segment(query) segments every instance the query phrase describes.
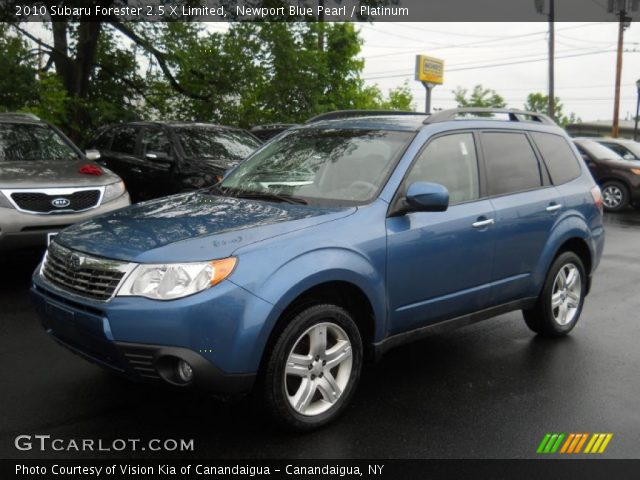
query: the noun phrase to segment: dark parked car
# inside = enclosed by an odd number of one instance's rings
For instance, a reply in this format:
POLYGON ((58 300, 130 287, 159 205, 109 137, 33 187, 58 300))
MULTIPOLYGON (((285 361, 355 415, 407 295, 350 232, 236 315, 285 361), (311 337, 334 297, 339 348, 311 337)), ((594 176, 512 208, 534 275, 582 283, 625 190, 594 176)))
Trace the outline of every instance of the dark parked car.
POLYGON ((108 126, 98 131, 86 147, 100 152, 100 163, 119 174, 123 179, 134 201, 156 198, 176 193, 191 191, 214 184, 221 180, 225 172, 236 165, 261 145, 260 141, 249 132, 239 129, 203 123, 183 122, 136 122, 108 126))
POLYGON ((638 205, 640 201, 640 161, 625 159, 610 148, 606 147, 597 140, 592 138, 575 138, 574 142, 590 170, 596 181, 601 185, 602 191, 604 208, 609 211, 621 211, 630 204, 638 205))
MULTIPOLYGON (((558 337, 568 334, 577 323, 604 245, 600 190, 563 131, 548 118, 534 113, 501 111, 510 121, 463 117, 477 110, 453 110, 426 116, 395 115, 323 121, 291 129, 258 150, 213 187, 140 204, 67 229, 54 240, 33 279, 34 300, 49 335, 86 358, 135 379, 237 394, 256 388, 269 412, 286 427, 303 430, 324 425, 345 409, 355 391, 366 354, 375 358, 390 348, 442 329, 464 325, 514 310, 522 310, 528 328, 543 336, 558 337), (81 276, 97 283, 90 287, 75 280, 81 276)), ((557 348, 573 346, 564 341, 557 348)))

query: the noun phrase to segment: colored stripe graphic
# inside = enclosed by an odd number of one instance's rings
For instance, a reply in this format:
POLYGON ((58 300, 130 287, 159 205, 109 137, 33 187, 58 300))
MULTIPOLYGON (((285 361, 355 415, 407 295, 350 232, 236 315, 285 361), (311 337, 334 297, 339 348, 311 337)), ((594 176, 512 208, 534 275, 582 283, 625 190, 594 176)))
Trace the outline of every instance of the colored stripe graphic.
POLYGON ((604 453, 613 436, 613 433, 595 433, 591 435, 588 433, 571 433, 567 434, 554 432, 545 434, 537 449, 537 453, 542 454, 553 454, 557 453, 564 454, 580 454, 578 453, 599 454, 604 453), (585 443, 587 447, 583 450, 585 443))
POLYGON ((552 454, 556 453, 565 437, 565 433, 547 433, 544 437, 539 446, 536 453, 552 454))
POLYGON ((584 453, 592 453, 590 454, 599 453, 603 453, 606 449, 613 436, 613 433, 597 433, 592 436, 586 449, 584 453))

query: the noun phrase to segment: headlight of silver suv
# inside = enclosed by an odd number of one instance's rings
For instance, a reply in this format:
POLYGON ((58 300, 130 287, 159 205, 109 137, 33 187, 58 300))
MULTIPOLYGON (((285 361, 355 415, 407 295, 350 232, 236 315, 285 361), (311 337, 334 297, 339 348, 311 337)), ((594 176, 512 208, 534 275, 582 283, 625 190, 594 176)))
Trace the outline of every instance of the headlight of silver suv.
POLYGON ((185 263, 151 264, 140 264, 134 269, 120 289, 117 295, 122 296, 140 296, 158 300, 170 300, 184 297, 204 290, 219 283, 231 274, 237 262, 237 258, 231 257, 209 262, 185 263))
POLYGON ((119 181, 114 183, 113 183, 106 186, 104 195, 103 199, 103 203, 113 200, 119 197, 125 193, 125 186, 123 181, 119 181))
POLYGON ((7 197, 1 191, 0 193, 0 208, 14 208, 13 206, 7 197))

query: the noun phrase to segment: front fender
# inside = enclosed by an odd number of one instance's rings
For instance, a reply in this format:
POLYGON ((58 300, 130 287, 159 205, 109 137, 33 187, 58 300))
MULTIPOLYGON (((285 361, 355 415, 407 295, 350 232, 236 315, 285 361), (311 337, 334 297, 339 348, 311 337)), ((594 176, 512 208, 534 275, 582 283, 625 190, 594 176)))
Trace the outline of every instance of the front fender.
POLYGON ((352 284, 361 289, 371 303, 375 320, 375 340, 381 339, 384 335, 386 314, 384 272, 379 271, 367 257, 358 252, 346 248, 326 247, 307 252, 291 259, 279 267, 260 283, 244 286, 255 295, 274 305, 270 314, 263 323, 256 347, 261 353, 279 317, 289 304, 305 291, 327 282, 344 281, 352 284))

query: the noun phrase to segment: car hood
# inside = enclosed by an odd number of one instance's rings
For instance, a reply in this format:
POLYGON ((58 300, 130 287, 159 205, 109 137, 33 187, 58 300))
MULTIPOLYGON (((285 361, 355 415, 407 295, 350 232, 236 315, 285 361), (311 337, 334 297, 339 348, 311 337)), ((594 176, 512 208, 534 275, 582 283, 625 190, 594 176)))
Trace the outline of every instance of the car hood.
POLYGON ((146 263, 202 261, 230 256, 237 248, 262 240, 337 219, 355 212, 355 208, 326 208, 216 196, 202 192, 193 192, 137 204, 67 228, 56 237, 56 242, 73 249, 98 256, 120 260, 146 263))
POLYGON ((0 162, 0 188, 27 188, 79 187, 104 185, 116 182, 120 179, 116 174, 100 166, 104 173, 100 176, 80 173, 79 170, 82 165, 88 164, 98 166, 94 163, 85 161, 28 161, 24 162, 0 162))

